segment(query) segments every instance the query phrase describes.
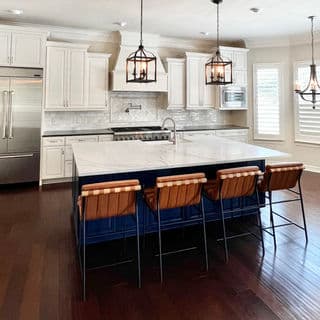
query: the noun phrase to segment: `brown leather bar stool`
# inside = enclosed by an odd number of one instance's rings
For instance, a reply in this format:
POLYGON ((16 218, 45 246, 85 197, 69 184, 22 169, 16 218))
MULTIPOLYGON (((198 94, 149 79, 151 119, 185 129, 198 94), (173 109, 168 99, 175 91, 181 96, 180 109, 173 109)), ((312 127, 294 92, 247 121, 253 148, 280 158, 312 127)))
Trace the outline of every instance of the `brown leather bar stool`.
POLYGON ((140 247, 139 234, 139 221, 137 201, 137 192, 142 189, 138 180, 124 180, 122 181, 116 181, 101 183, 83 185, 82 188, 81 194, 78 199, 78 203, 80 219, 80 223, 82 224, 82 249, 83 249, 81 266, 83 285, 83 299, 86 300, 86 242, 87 238, 86 231, 86 222, 100 219, 124 216, 131 215, 135 217, 136 225, 137 251, 138 287, 141 287, 140 247))
POLYGON ((306 221, 305 214, 303 198, 301 187, 301 177, 305 166, 301 163, 280 163, 282 164, 267 165, 263 178, 259 186, 259 191, 268 193, 269 204, 268 202, 270 214, 271 227, 264 228, 264 231, 273 236, 275 249, 276 247, 276 239, 275 228, 285 226, 294 225, 300 229, 304 230, 305 235, 306 243, 308 242, 308 238, 306 221), (290 202, 294 202, 299 200, 301 207, 303 222, 303 227, 283 216, 273 210, 273 205, 278 204, 290 202), (294 194, 299 196, 298 198, 278 201, 273 201, 273 191, 287 190, 294 194), (274 221, 274 214, 287 222, 286 223, 275 226, 274 221), (298 183, 298 192, 291 189, 296 187, 298 183), (272 234, 267 230, 272 229, 272 234))
POLYGON ((240 167, 236 168, 219 170, 217 171, 215 180, 209 180, 207 184, 204 187, 205 194, 207 198, 213 201, 219 201, 219 209, 221 217, 223 232, 223 238, 225 254, 225 260, 227 263, 229 258, 227 240, 230 239, 242 236, 252 235, 258 238, 262 243, 263 255, 264 253, 264 244, 262 230, 259 195, 257 186, 259 177, 263 174, 257 166, 249 166, 247 167, 240 167), (225 214, 231 213, 232 214, 238 212, 242 213, 245 210, 256 210, 258 214, 260 237, 259 239, 253 232, 247 232, 232 236, 227 236, 225 222, 225 214), (255 200, 253 205, 242 208, 243 207, 225 210, 223 200, 254 196, 255 200))
POLYGON ((162 211, 169 209, 186 207, 191 206, 199 206, 201 217, 193 219, 193 221, 201 221, 202 225, 204 246, 206 270, 208 270, 208 257, 207 248, 206 229, 202 195, 202 186, 207 180, 204 173, 196 173, 192 174, 179 175, 159 177, 156 180, 156 186, 152 188, 144 189, 144 197, 148 206, 157 218, 158 224, 159 253, 160 275, 161 284, 163 281, 163 256, 168 255, 172 253, 185 251, 184 249, 173 252, 162 253, 162 247, 161 228, 167 226, 161 219, 162 211))

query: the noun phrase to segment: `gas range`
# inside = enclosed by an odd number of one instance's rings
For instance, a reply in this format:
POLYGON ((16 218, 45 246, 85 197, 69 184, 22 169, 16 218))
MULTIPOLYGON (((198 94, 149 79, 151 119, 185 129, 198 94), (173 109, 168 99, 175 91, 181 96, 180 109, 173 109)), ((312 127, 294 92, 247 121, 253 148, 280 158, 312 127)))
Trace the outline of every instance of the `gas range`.
POLYGON ((111 128, 111 131, 113 131, 113 140, 116 141, 134 140, 149 141, 159 141, 168 140, 170 139, 171 131, 167 129, 163 129, 159 126, 150 126, 146 127, 125 127, 111 128))

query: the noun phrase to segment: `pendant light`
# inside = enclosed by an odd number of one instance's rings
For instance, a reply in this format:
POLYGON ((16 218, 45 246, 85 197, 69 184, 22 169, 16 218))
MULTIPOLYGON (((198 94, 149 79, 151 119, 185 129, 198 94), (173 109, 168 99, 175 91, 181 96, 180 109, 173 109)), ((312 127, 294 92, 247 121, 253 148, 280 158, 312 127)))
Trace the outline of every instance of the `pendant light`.
POLYGON ((299 83, 296 83, 295 90, 295 92, 299 94, 300 96, 304 101, 311 102, 313 106, 313 110, 314 108, 315 110, 316 104, 320 102, 320 86, 317 77, 317 67, 315 63, 314 54, 314 16, 311 16, 307 18, 311 20, 311 37, 312 57, 312 61, 310 67, 310 77, 309 82, 307 86, 304 90, 301 90, 301 87, 299 83))
POLYGON ((206 63, 205 67, 206 85, 226 85, 232 83, 232 62, 222 57, 220 51, 219 23, 219 5, 224 0, 210 0, 217 5, 217 50, 215 55, 206 63))
POLYGON ((141 7, 140 16, 140 43, 137 51, 130 54, 126 61, 126 82, 141 83, 157 82, 157 60, 156 56, 152 53, 145 50, 143 44, 143 39, 142 35, 143 31, 143 0, 140 0, 141 7))

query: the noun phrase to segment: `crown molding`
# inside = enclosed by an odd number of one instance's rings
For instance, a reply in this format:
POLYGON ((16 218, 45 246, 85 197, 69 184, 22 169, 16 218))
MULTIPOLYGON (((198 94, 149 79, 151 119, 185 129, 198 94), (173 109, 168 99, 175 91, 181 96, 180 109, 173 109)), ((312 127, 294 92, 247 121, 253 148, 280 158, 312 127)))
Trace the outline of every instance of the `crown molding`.
MULTIPOLYGON (((246 47, 250 49, 260 48, 273 47, 286 47, 311 44, 310 43, 311 39, 310 38, 310 33, 304 33, 306 34, 302 34, 293 36, 271 37, 273 38, 255 38, 245 39, 246 47)), ((319 33, 315 33, 315 43, 320 43, 320 35, 319 33)))

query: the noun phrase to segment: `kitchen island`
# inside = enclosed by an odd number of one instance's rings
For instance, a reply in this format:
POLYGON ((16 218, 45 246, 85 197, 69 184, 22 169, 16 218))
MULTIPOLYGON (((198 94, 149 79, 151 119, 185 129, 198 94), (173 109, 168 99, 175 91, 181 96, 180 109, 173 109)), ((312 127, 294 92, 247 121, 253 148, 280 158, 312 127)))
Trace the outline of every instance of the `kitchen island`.
MULTIPOLYGON (((139 179, 143 188, 154 186, 157 177, 161 176, 199 172, 204 172, 208 179, 214 178, 217 170, 225 168, 253 165, 257 165, 263 171, 265 167, 265 160, 287 157, 287 154, 274 150, 212 136, 198 138, 180 139, 176 145, 168 141, 159 141, 143 142, 138 140, 134 141, 125 141, 119 142, 115 141, 100 143, 85 143, 73 145, 74 168, 73 189, 74 219, 77 239, 81 239, 78 235, 79 219, 76 204, 76 200, 81 191, 81 186, 85 184, 128 179, 139 179)), ((134 222, 133 218, 128 216, 88 222, 87 230, 88 242, 93 243, 116 239, 126 236, 135 235, 134 222), (124 234, 124 224, 126 229, 124 234)), ((174 228, 181 227, 181 221, 186 226, 194 224, 199 213, 196 208, 191 207, 184 210, 177 209, 169 210, 163 216, 166 222, 170 222, 168 228, 174 228)), ((148 211, 140 194, 138 198, 141 230, 146 233, 156 232, 157 226, 155 217, 148 211)), ((206 221, 211 221, 219 219, 217 205, 205 199, 206 221)), ((243 205, 250 206, 251 198, 245 198, 243 205)), ((232 201, 226 201, 226 207, 238 205, 232 201)), ((264 195, 261 193, 261 202, 264 203, 264 195)), ((250 214, 249 210, 246 214, 250 214)))

